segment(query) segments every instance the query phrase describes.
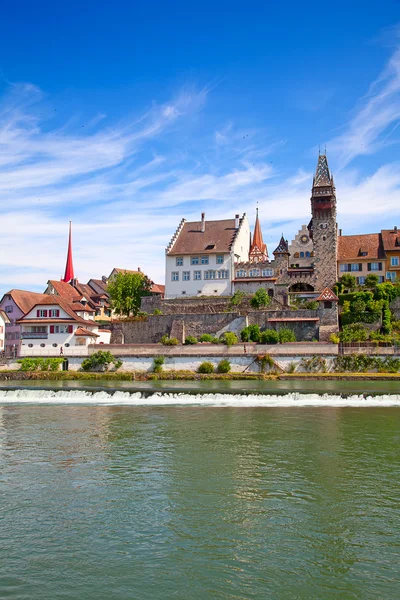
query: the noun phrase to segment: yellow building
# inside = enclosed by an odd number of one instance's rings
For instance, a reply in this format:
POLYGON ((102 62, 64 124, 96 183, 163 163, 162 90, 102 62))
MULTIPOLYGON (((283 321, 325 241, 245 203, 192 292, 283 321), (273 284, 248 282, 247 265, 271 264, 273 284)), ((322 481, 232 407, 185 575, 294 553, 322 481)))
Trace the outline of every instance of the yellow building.
POLYGON ((397 227, 395 227, 391 230, 382 230, 381 235, 386 258, 385 266, 386 274, 386 279, 393 282, 396 280, 400 279, 400 233, 397 227))

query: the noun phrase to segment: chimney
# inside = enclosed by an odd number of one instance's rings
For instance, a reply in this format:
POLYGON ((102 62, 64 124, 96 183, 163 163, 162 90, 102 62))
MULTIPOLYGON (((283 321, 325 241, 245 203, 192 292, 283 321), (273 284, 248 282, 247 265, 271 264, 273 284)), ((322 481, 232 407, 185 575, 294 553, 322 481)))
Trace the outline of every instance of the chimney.
POLYGON ((139 267, 138 266, 137 270, 140 274, 141 271, 141 268, 139 267))
POLYGON ((397 226, 394 226, 394 233, 396 233, 397 235, 398 230, 397 226))
POLYGON ((339 236, 342 236, 342 229, 339 229, 339 236))
POLYGON ((205 213, 203 213, 205 212, 201 213, 201 232, 204 233, 205 231, 205 213))
POLYGON ((236 214, 235 217, 235 229, 238 229, 239 227, 239 214, 236 214))

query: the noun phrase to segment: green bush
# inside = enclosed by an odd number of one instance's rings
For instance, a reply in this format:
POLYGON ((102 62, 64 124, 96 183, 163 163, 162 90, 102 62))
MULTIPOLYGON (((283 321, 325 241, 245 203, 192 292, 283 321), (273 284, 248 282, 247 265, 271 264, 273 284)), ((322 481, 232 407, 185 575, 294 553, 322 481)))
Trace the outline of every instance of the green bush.
POLYGON ((251 299, 250 302, 250 306, 255 309, 258 309, 267 307, 271 303, 271 299, 267 292, 264 288, 261 288, 256 291, 254 295, 251 299))
POLYGON ((214 336, 206 333, 207 334, 202 334, 199 338, 199 342, 213 342, 214 336))
POLYGON ((288 328, 281 328, 278 333, 279 333, 279 341, 281 344, 291 342, 296 342, 296 337, 294 331, 288 328))
POLYGON ((160 341, 163 345, 170 346, 178 345, 179 343, 178 339, 174 337, 171 338, 167 335, 163 335, 160 341))
POLYGON ((268 354, 264 354, 266 355, 258 355, 255 361, 259 364, 260 370, 263 374, 265 372, 267 365, 271 371, 271 369, 272 369, 276 366, 274 361, 270 355, 268 354))
POLYGON ((240 335, 243 342, 254 342, 258 343, 260 342, 261 334, 259 325, 255 324, 246 327, 241 331, 240 335))
POLYGON ((220 373, 229 373, 231 370, 231 364, 229 360, 224 359, 220 361, 217 366, 217 372, 220 373))
POLYGON ((41 357, 26 357, 17 361, 21 365, 20 370, 23 371, 51 371, 53 372, 58 371, 60 366, 63 361, 63 357, 49 357, 45 358, 41 357))
POLYGON ((330 342, 334 344, 339 344, 340 342, 340 338, 338 334, 334 333, 333 332, 330 336, 330 342))
POLYGON ((383 358, 361 354, 355 354, 351 355, 339 355, 335 360, 335 372, 359 372, 361 373, 378 371, 380 373, 397 373, 400 369, 400 358, 396 358, 390 356, 383 358))
POLYGON ((203 361, 198 368, 198 373, 209 374, 213 373, 214 371, 214 367, 212 363, 208 361, 203 361))
POLYGON ((318 310, 319 308, 319 302, 315 300, 309 300, 311 301, 307 301, 304 305, 304 308, 308 310, 318 310))
POLYGON ((161 373, 163 369, 163 366, 165 362, 165 357, 163 356, 158 356, 153 359, 153 372, 156 373, 161 373))
POLYGON ((382 334, 387 335, 391 334, 392 330, 391 317, 391 313, 389 309, 385 309, 383 312, 382 329, 382 334))
POLYGON ((185 340, 185 345, 196 345, 198 342, 197 338, 193 336, 187 336, 185 340))
POLYGON ((300 367, 306 372, 327 372, 327 364, 326 359, 320 356, 313 356, 309 358, 304 357, 300 362, 300 367))
POLYGON ((115 371, 122 365, 122 361, 118 359, 112 354, 108 351, 102 351, 100 350, 89 357, 82 362, 81 367, 83 371, 105 371, 109 369, 110 364, 114 364, 115 371))
POLYGON ((267 329, 261 333, 260 340, 262 344, 277 344, 279 341, 279 334, 276 330, 272 329, 267 329))
POLYGON ((290 374, 295 373, 297 369, 297 365, 296 362, 293 361, 289 363, 286 369, 286 372, 290 374))
POLYGON ((156 308, 155 310, 154 308, 153 315, 161 315, 163 314, 161 310, 156 308))
POLYGON ((229 302, 229 307, 239 306, 242 302, 243 298, 245 297, 245 293, 243 291, 237 290, 230 299, 229 302))
POLYGON ((227 345, 227 346, 231 346, 234 344, 238 343, 238 339, 236 335, 232 332, 227 332, 223 335, 222 339, 223 343, 227 345))
POLYGON ((366 341, 368 336, 368 332, 361 323, 352 323, 354 324, 345 325, 342 330, 339 334, 340 341, 346 343, 357 342, 361 342, 366 341))

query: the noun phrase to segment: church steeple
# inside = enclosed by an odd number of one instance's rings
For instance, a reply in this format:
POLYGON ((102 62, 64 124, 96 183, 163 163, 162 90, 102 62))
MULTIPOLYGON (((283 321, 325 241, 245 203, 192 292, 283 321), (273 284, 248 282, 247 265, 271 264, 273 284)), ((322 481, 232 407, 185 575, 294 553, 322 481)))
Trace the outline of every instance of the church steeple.
POLYGON ((258 210, 258 206, 256 209, 256 218, 254 230, 253 239, 251 243, 249 254, 249 258, 250 262, 260 262, 268 260, 268 252, 266 244, 263 242, 263 238, 259 219, 258 210))
POLYGON ((70 220, 69 229, 69 239, 67 257, 65 272, 64 276, 65 277, 61 280, 68 283, 74 279, 74 272, 72 254, 72 225, 70 220))

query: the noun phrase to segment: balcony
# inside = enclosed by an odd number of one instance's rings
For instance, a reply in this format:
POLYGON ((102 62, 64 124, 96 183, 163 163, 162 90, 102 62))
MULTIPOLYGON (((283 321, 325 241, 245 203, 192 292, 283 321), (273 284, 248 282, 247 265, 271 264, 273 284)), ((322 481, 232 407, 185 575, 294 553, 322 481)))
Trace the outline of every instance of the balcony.
POLYGON ((24 339, 48 339, 48 333, 46 332, 28 332, 24 331, 26 332, 21 332, 21 338, 24 339))

